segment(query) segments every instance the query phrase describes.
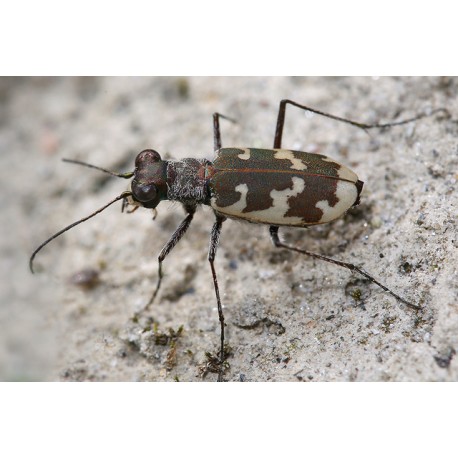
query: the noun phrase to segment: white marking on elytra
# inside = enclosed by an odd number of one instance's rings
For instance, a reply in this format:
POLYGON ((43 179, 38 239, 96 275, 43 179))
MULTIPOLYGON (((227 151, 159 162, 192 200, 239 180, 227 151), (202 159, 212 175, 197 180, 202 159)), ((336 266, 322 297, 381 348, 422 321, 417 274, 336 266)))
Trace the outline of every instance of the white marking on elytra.
POLYGON ((357 189, 355 185, 347 181, 337 181, 336 196, 338 200, 335 206, 330 206, 328 201, 324 200, 317 202, 316 207, 322 210, 323 214, 319 222, 319 224, 332 221, 342 216, 347 210, 353 206, 357 198, 357 189))
POLYGON ((271 207, 267 209, 248 212, 243 212, 247 205, 248 184, 241 184, 235 187, 235 190, 241 194, 239 201, 227 207, 218 207, 216 204, 216 198, 212 198, 211 205, 213 208, 225 215, 248 220, 254 222, 276 225, 296 225, 300 226, 304 225, 304 221, 302 217, 286 217, 285 214, 289 210, 288 199, 296 196, 302 192, 305 187, 305 183, 303 179, 298 177, 292 177, 293 187, 282 190, 277 190, 273 189, 270 193, 270 196, 273 200, 271 207))
POLYGON ((291 164, 290 169, 299 170, 306 170, 307 166, 302 160, 295 157, 293 152, 289 150, 284 149, 276 150, 274 157, 276 159, 288 160, 291 161, 292 165, 291 164))
POLYGON ((224 214, 236 216, 241 215, 244 209, 247 205, 247 201, 248 185, 246 184, 239 184, 233 189, 241 194, 240 199, 232 205, 224 207, 220 207, 216 205, 216 197, 211 198, 211 205, 214 209, 219 210, 224 214))
POLYGON ((238 158, 244 160, 249 160, 251 155, 250 150, 249 148, 245 148, 243 149, 244 153, 238 154, 238 158))
POLYGON ((331 158, 327 157, 322 157, 322 161, 330 162, 338 165, 337 172, 339 178, 350 181, 354 183, 358 182, 358 178, 356 174, 352 171, 346 167, 342 165, 337 163, 336 161, 331 158))

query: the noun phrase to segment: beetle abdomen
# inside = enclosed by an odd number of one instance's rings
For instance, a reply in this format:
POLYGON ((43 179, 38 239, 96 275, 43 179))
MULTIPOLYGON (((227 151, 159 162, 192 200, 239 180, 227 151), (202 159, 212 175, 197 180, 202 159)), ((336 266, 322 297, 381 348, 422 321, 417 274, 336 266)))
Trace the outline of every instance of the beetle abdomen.
POLYGON ((211 175, 208 182, 211 196, 210 206, 220 214, 233 218, 243 219, 251 222, 281 226, 305 226, 329 222, 341 216, 351 207, 357 203, 363 184, 352 171, 326 156, 298 151, 278 149, 234 148, 222 148, 217 153, 212 165, 211 175))

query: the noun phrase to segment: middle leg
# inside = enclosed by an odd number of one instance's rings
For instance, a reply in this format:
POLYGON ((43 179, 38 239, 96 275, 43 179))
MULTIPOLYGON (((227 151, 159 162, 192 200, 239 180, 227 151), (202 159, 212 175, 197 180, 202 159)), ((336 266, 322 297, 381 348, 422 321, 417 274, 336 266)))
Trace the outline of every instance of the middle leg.
POLYGON ((218 381, 223 381, 223 375, 225 358, 224 349, 224 329, 225 325, 224 320, 224 316, 221 303, 217 277, 214 265, 214 262, 221 232, 222 224, 226 218, 218 215, 216 215, 216 221, 212 229, 209 250, 208 259, 210 264, 214 286, 215 293, 217 302, 217 306, 220 324, 220 352, 219 356, 220 364, 220 369, 218 375, 218 381))

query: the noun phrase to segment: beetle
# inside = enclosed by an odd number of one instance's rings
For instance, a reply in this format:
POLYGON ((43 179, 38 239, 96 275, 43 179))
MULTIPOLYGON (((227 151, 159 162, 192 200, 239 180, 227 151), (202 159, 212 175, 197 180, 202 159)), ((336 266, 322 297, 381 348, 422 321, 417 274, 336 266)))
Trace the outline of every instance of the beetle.
POLYGON ((154 300, 159 292, 163 276, 162 264, 165 259, 187 231, 199 205, 207 205, 213 209, 215 220, 211 231, 208 258, 212 275, 220 326, 219 363, 218 381, 222 381, 225 361, 225 325, 218 284, 214 263, 223 223, 228 218, 269 226, 270 236, 274 247, 286 249, 348 269, 375 284, 408 307, 419 311, 419 306, 403 298, 356 265, 311 252, 282 242, 279 237, 279 228, 284 226, 304 228, 333 221, 347 212, 350 208, 359 204, 363 183, 353 171, 327 156, 282 148, 282 138, 287 104, 301 109, 364 129, 382 128, 405 124, 444 110, 438 109, 396 122, 380 124, 365 124, 326 113, 286 99, 280 101, 273 148, 222 147, 220 124, 220 118, 234 121, 218 112, 213 114, 214 157, 212 161, 205 159, 186 158, 178 161, 163 160, 157 151, 148 148, 136 156, 134 172, 117 173, 79 161, 66 159, 64 161, 96 169, 115 176, 131 180, 129 189, 90 215, 67 226, 42 243, 30 256, 29 267, 33 274, 33 261, 38 252, 51 241, 63 233, 100 213, 115 202, 122 200, 123 207, 133 205, 133 211, 140 207, 154 210, 162 200, 182 202, 186 215, 158 256, 158 279, 153 295, 140 313, 146 310, 154 300))

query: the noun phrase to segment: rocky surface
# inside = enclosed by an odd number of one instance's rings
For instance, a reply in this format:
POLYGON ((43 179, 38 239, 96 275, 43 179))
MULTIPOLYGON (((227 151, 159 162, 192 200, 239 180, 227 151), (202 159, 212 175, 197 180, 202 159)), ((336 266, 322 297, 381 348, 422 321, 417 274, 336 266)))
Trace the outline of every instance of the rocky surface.
POLYGON ((216 381, 212 358, 219 341, 219 326, 210 271, 206 258, 213 215, 209 208, 201 208, 186 236, 164 262, 165 277, 162 291, 148 313, 135 322, 131 319, 149 298, 157 280, 157 255, 185 214, 179 204, 160 203, 156 220, 147 209, 124 215, 117 204, 49 244, 36 258, 37 276, 28 271, 28 256, 42 241, 61 228, 93 212, 126 189, 127 182, 96 171, 60 162, 62 158, 73 158, 118 171, 131 171, 137 152, 152 147, 166 158, 212 158, 212 113, 217 111, 238 120, 237 124, 222 122, 223 146, 271 147, 279 100, 289 98, 327 112, 365 122, 387 121, 409 117, 428 109, 446 107, 451 116, 438 115, 404 126, 367 133, 334 121, 288 108, 283 147, 327 154, 353 169, 365 183, 361 205, 334 223, 305 230, 289 229, 281 231, 289 242, 360 266, 405 298, 424 307, 420 314, 408 309, 384 292, 342 268, 272 248, 267 228, 228 220, 224 225, 216 264, 227 325, 227 342, 231 348, 225 379, 231 381, 452 381, 458 380, 458 249, 457 229, 458 153, 458 78, 244 78, 170 78, 1 78, 0 140, 2 180, 1 244, 0 373, 1 380, 137 381, 216 381))

